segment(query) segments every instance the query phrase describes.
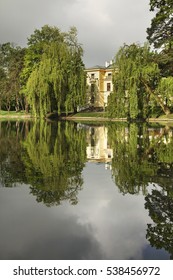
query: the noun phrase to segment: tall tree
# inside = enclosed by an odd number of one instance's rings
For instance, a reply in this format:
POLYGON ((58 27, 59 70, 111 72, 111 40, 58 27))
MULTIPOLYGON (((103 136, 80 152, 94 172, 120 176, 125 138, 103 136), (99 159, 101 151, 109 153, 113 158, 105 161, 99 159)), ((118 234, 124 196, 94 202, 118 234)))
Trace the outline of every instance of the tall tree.
POLYGON ((154 47, 158 48, 163 47, 165 48, 167 46, 171 48, 173 47, 173 0, 150 0, 150 10, 155 12, 155 15, 151 22, 151 27, 147 29, 148 37, 149 42, 154 44, 154 47))
POLYGON ((172 68, 173 62, 173 0, 150 0, 150 11, 155 12, 155 16, 153 18, 151 22, 151 26, 147 29, 147 35, 148 33, 147 39, 149 40, 150 44, 153 44, 156 49, 161 49, 161 52, 159 53, 158 60, 159 66, 161 70, 163 76, 173 76, 173 66, 172 68))
MULTIPOLYGON (((135 119, 140 118, 145 119, 150 116, 150 106, 155 102, 162 110, 166 114, 170 114, 170 109, 166 103, 165 96, 165 92, 162 86, 163 82, 158 65, 154 60, 154 54, 150 50, 149 46, 146 44, 143 46, 133 44, 129 46, 127 44, 120 48, 120 49, 116 56, 116 62, 115 64, 118 69, 118 74, 115 70, 113 81, 114 87, 114 92, 110 96, 108 104, 108 111, 110 116, 123 117, 127 117, 131 119, 135 119)), ((163 84, 167 87, 171 88, 173 83, 173 78, 169 79, 165 79, 163 84)), ((173 92, 170 92, 169 98, 172 99, 173 92)))
POLYGON ((21 74, 21 79, 23 83, 23 90, 25 91, 27 81, 30 75, 34 69, 39 63, 44 52, 44 48, 46 44, 48 44, 52 42, 58 42, 63 41, 63 37, 60 31, 57 27, 51 27, 47 25, 46 25, 41 28, 41 30, 37 29, 36 28, 34 32, 28 39, 28 44, 27 42, 28 47, 26 50, 26 52, 24 60, 24 66, 25 66, 21 74))
POLYGON ((62 109, 67 111, 71 110, 75 111, 78 106, 83 105, 85 93, 85 83, 84 66, 82 60, 83 51, 77 40, 77 32, 75 28, 73 28, 67 33, 62 33, 58 28, 54 27, 44 26, 40 31, 36 29, 34 33, 28 40, 28 47, 25 58, 25 66, 21 76, 23 83, 23 90, 35 116, 44 116, 48 113, 58 109, 58 113, 60 113, 62 109))
POLYGON ((77 29, 73 26, 68 33, 67 33, 65 38, 67 43, 68 49, 69 55, 68 53, 67 72, 67 76, 68 90, 65 103, 66 113, 70 110, 76 112, 78 107, 80 107, 86 103, 86 77, 84 69, 84 64, 82 60, 83 52, 82 46, 78 43, 77 36, 77 29))
POLYGON ((59 114, 61 110, 61 104, 65 101, 64 99, 65 95, 63 94, 65 90, 65 75, 67 54, 67 50, 66 46, 62 43, 57 44, 53 42, 48 45, 50 46, 45 46, 44 53, 41 58, 40 62, 31 73, 27 82, 26 86, 27 94, 27 98, 30 105, 35 116, 44 117, 48 113, 58 109, 59 114))
POLYGON ((57 27, 51 27, 47 25, 46 25, 41 28, 41 30, 37 29, 36 28, 34 32, 28 39, 28 45, 24 59, 24 67, 21 73, 20 77, 22 86, 21 93, 24 94, 25 98, 26 107, 26 111, 28 111, 28 105, 31 105, 31 107, 33 107, 32 105, 27 103, 30 103, 30 95, 27 88, 27 83, 32 73, 38 67, 45 49, 46 45, 47 45, 52 42, 58 42, 63 41, 63 37, 60 31, 57 27))
POLYGON ((1 98, 0 96, 1 103, 1 107, 4 109, 10 110, 11 108, 16 110, 17 111, 21 108, 22 102, 22 97, 19 93, 21 87, 20 80, 20 73, 23 67, 23 62, 25 51, 25 49, 23 49, 17 46, 15 46, 11 43, 5 43, 1 45, 0 46, 0 84, 1 98))

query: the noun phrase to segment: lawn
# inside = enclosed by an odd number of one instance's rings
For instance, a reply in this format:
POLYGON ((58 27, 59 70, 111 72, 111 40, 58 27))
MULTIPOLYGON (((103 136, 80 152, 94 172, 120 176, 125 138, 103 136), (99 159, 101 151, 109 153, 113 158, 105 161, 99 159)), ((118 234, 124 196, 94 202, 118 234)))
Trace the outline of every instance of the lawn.
POLYGON ((10 118, 8 117, 13 118, 14 116, 14 118, 29 117, 30 117, 30 114, 26 114, 26 112, 24 111, 18 111, 20 112, 12 111, 8 111, 0 110, 0 117, 7 118, 5 117, 10 118))
POLYGON ((103 118, 107 118, 107 113, 105 112, 80 112, 78 113, 77 113, 73 116, 76 117, 88 117, 99 118, 97 117, 103 118))
POLYGON ((159 116, 159 119, 173 119, 173 114, 168 114, 170 115, 163 115, 159 116))

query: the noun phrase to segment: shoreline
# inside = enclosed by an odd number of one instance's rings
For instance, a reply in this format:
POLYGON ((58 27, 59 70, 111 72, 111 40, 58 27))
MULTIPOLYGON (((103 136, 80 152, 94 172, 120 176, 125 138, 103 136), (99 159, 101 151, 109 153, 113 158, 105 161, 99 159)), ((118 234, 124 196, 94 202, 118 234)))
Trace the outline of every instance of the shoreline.
MULTIPOLYGON (((104 121, 111 122, 128 122, 127 119, 128 118, 116 118, 100 117, 96 117, 90 116, 92 117, 79 116, 79 117, 74 115, 72 116, 60 116, 59 118, 55 118, 54 120, 65 120, 71 121, 69 120, 75 121, 79 120, 80 121, 84 120, 85 121, 97 121, 106 122, 104 121)), ((17 119, 21 120, 28 119, 36 119, 29 114, 20 115, 14 114, 6 114, 4 115, 0 115, 0 120, 3 119, 17 119)), ((152 123, 150 122, 161 123, 173 123, 173 119, 165 118, 159 118, 161 119, 155 118, 149 118, 146 122, 152 123)), ((47 118, 45 119, 52 120, 53 120, 54 119, 49 118, 47 118)), ((139 122, 137 119, 136 122, 139 122)))
MULTIPOLYGON (((127 118, 110 118, 104 117, 106 118, 102 117, 83 117, 68 116, 66 117, 62 117, 59 119, 64 120, 86 120, 97 121, 101 121, 118 122, 128 122, 127 118)), ((150 118, 145 122, 155 122, 159 123, 162 122, 160 123, 164 122, 162 123, 172 122, 173 124, 173 119, 161 118, 163 119, 154 118, 150 118)), ((136 120, 136 122, 141 122, 137 120, 136 120)))
POLYGON ((30 115, 17 115, 13 114, 15 115, 11 114, 7 115, 9 114, 5 115, 0 115, 0 119, 32 119, 32 116, 30 115))
POLYGON ((80 117, 75 116, 77 117, 73 116, 69 116, 65 117, 60 117, 61 120, 84 120, 99 121, 118 121, 127 122, 127 118, 114 118, 110 119, 112 118, 102 117, 84 117, 78 116, 80 117))

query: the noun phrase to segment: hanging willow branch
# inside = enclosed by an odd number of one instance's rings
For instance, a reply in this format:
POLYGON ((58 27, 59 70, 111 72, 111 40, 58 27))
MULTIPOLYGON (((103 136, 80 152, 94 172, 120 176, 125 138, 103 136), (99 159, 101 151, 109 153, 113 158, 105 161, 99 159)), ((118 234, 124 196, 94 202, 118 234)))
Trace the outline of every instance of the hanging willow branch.
POLYGON ((116 56, 116 67, 118 68, 118 72, 119 73, 115 72, 113 77, 114 91, 111 95, 109 99, 108 106, 108 112, 110 116, 121 117, 128 117, 132 119, 136 119, 140 118, 145 119, 149 116, 150 112, 150 107, 153 106, 153 98, 166 115, 170 114, 170 109, 172 105, 173 97, 173 77, 163 78, 161 77, 160 70, 157 63, 154 60, 154 54, 150 50, 149 46, 146 43, 143 47, 133 44, 129 46, 125 45, 121 48, 116 56))
POLYGON ((82 61, 83 50, 77 41, 77 31, 73 28, 67 33, 60 33, 60 31, 50 27, 46 26, 47 27, 42 29, 39 33, 38 31, 29 39, 29 47, 26 59, 28 60, 24 71, 29 75, 26 82, 26 86, 25 90, 28 101, 35 116, 43 117, 47 114, 55 110, 60 114, 62 110, 68 111, 76 111, 78 106, 84 105, 86 92, 85 87, 85 82, 84 65, 82 61), (30 61, 31 67, 26 70, 26 69, 30 61), (50 38, 49 33, 52 34, 50 38))
POLYGON ((160 104, 160 106, 165 114, 167 115, 170 114, 170 110, 169 109, 164 103, 161 97, 153 91, 151 89, 145 81, 143 79, 143 83, 146 89, 146 90, 149 94, 150 96, 151 94, 156 101, 159 106, 160 104))

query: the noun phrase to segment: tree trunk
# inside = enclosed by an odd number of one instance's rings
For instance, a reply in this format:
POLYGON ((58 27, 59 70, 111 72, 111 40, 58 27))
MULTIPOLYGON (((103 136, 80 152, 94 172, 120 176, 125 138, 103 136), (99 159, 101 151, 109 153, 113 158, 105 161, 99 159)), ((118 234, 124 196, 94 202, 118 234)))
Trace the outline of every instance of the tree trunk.
POLYGON ((143 81, 145 87, 148 93, 153 96, 156 101, 160 106, 165 114, 165 115, 169 115, 170 114, 170 110, 169 109, 164 103, 162 99, 152 91, 145 81, 143 81))
POLYGON ((25 112, 28 113, 29 112, 29 108, 28 103, 25 97, 25 112))

